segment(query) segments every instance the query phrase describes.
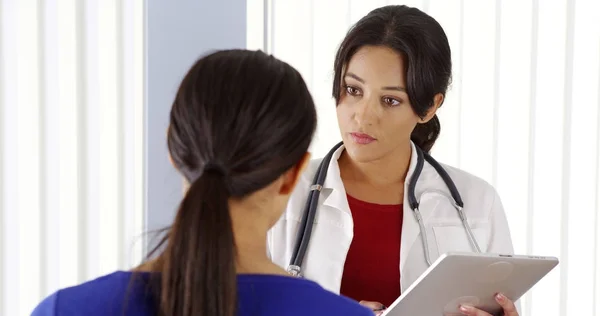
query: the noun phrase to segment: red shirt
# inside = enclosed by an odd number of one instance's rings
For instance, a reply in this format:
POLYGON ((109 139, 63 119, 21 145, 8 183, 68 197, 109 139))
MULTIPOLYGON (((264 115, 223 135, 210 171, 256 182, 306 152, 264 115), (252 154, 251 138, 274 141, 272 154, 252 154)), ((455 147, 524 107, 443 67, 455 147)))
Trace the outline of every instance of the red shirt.
POLYGON ((400 246, 403 215, 403 205, 379 205, 358 200, 348 195, 348 200, 354 223, 354 236, 346 258, 342 279, 340 293, 355 300, 376 301, 388 306, 400 296, 400 246))

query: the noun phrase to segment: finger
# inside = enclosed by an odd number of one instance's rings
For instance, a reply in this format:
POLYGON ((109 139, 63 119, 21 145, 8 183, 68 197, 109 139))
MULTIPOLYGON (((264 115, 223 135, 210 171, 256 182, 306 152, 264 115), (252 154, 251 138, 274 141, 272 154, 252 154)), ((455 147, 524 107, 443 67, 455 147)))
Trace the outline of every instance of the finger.
POLYGON ((379 311, 385 309, 385 306, 382 304, 378 302, 366 301, 360 301, 359 303, 363 306, 364 306, 374 311, 379 311))
POLYGON ((468 316, 493 316, 488 313, 484 311, 478 309, 474 307, 466 305, 461 305, 460 308, 459 307, 461 313, 468 316))
POLYGON ((507 298, 507 297, 500 293, 498 293, 495 297, 495 299, 502 308, 503 308, 505 316, 519 316, 518 312, 514 303, 513 301, 507 298))

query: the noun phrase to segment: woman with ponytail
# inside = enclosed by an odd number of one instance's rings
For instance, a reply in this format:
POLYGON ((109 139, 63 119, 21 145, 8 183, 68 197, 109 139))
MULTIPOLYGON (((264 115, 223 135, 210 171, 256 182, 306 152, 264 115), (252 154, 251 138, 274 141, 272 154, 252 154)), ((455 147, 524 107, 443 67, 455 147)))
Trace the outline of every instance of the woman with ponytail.
POLYGON ((308 150, 317 122, 316 110, 306 85, 298 72, 287 64, 259 51, 229 50, 207 55, 196 62, 183 79, 172 106, 167 140, 171 161, 190 185, 180 204, 174 221, 163 240, 148 257, 154 258, 132 271, 117 272, 75 287, 61 290, 47 298, 34 311, 33 315, 80 315, 89 316, 112 315, 205 316, 298 315, 346 315, 367 316, 373 313, 351 300, 328 292, 312 281, 294 278, 270 260, 267 254, 267 232, 279 219, 303 169, 309 158, 308 150))
MULTIPOLYGON (((435 113, 443 103, 452 75, 451 51, 445 32, 437 21, 422 11, 405 6, 392 5, 373 10, 351 27, 341 44, 335 56, 332 95, 336 103, 337 118, 343 143, 334 153, 328 167, 328 175, 322 188, 311 238, 302 266, 304 277, 318 282, 325 288, 357 300, 379 313, 415 282, 428 267, 424 252, 428 251, 433 261, 440 255, 450 251, 474 251, 453 205, 447 197, 447 187, 432 165, 425 162, 414 192, 420 200, 425 228, 431 238, 427 250, 422 246, 419 226, 410 207, 405 191, 417 166, 417 148, 429 154, 440 132, 440 122, 435 113)), ((443 165, 463 197, 465 212, 478 243, 484 252, 513 253, 513 247, 504 210, 495 189, 484 181, 462 170, 443 165)), ((311 162, 291 198, 286 213, 269 234, 269 250, 273 262, 287 268, 294 249, 299 225, 314 177, 321 159, 311 162)), ((505 298, 498 301, 505 309, 505 315, 517 316, 513 302, 505 298)), ((461 312, 467 315, 488 315, 476 309, 463 306, 461 312)))

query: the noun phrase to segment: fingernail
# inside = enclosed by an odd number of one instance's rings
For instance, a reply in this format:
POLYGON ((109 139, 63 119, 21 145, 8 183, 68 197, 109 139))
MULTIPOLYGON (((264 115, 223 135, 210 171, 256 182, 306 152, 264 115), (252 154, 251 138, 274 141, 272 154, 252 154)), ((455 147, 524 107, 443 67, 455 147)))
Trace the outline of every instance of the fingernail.
POLYGON ((461 311, 465 312, 469 312, 473 310, 473 307, 472 306, 462 305, 461 304, 460 309, 461 311))
POLYGON ((496 295, 496 299, 500 302, 503 302, 506 298, 503 294, 499 293, 496 295))

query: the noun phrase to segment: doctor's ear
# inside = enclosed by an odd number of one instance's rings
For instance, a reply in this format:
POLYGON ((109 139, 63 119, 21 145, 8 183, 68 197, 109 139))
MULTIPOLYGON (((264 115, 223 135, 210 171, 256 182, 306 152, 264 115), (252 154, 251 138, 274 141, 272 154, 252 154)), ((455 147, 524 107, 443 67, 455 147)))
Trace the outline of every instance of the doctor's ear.
POLYGON ((283 195, 287 195, 291 194, 305 169, 308 165, 311 156, 310 153, 306 152, 300 161, 294 166, 287 171, 283 176, 283 180, 284 180, 279 193, 283 195))
POLYGON ((433 103, 429 110, 427 111, 425 116, 424 117, 420 119, 419 123, 426 123, 430 121, 435 115, 437 111, 442 104, 444 100, 444 95, 441 93, 437 93, 434 97, 433 103))

